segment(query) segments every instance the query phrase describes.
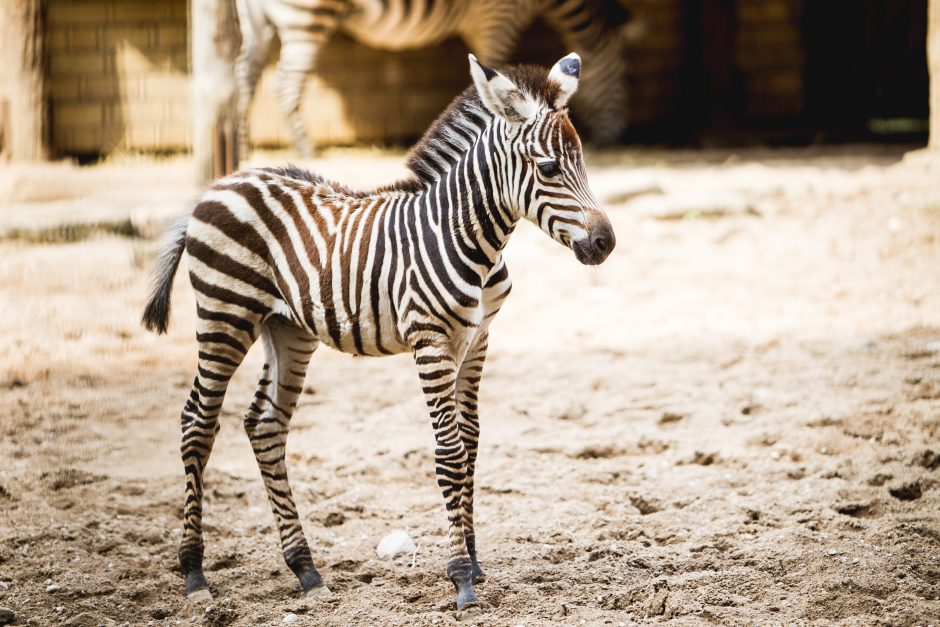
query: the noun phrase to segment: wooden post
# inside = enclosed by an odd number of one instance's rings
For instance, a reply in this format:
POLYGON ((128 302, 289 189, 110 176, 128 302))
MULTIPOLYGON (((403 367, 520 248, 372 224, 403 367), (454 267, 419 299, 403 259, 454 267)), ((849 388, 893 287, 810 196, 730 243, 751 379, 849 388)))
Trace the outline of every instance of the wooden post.
POLYGON ((5 76, 5 84, 0 92, 0 150, 8 160, 43 160, 49 157, 49 131, 45 76, 45 0, 0 0, 0 76, 5 76))
POLYGON ((236 87, 234 67, 240 40, 233 0, 191 0, 191 46, 193 93, 193 130, 192 143, 197 184, 201 185, 237 169, 236 120, 236 87))
POLYGON ((930 136, 928 148, 932 150, 940 150, 940 0, 929 0, 928 13, 927 54, 930 88, 930 136))

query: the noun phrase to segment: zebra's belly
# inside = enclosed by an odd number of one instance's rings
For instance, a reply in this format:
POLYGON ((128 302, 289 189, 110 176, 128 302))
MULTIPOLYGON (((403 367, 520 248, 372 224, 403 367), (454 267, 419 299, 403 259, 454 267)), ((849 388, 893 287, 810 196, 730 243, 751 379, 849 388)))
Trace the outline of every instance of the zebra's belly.
POLYGON ((416 29, 413 33, 410 29, 379 31, 369 29, 355 30, 348 27, 344 29, 353 39, 371 48, 396 52, 427 47, 441 43, 447 35, 430 34, 416 29))
POLYGON ((408 352, 412 349, 402 339, 394 322, 380 313, 380 317, 377 321, 371 314, 357 313, 350 314, 342 310, 319 307, 313 309, 305 324, 321 342, 339 351, 356 355, 381 356, 408 352))
POLYGON ((450 0, 416 0, 406 3, 389 3, 376 0, 361 0, 356 11, 350 14, 342 24, 341 29, 354 39, 370 47, 383 50, 398 51, 425 47, 437 44, 455 33, 463 3, 450 0), (390 6, 399 10, 389 10, 390 6))

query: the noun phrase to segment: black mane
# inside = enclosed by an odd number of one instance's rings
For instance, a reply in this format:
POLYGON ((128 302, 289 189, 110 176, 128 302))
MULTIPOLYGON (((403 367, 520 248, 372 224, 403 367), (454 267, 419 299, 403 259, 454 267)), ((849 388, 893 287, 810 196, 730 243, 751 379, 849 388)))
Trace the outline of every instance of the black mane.
MULTIPOLYGON (((409 153, 406 164, 414 176, 390 185, 388 189, 415 191, 441 178, 460 158, 470 147, 486 125, 492 120, 493 116, 483 105, 472 83, 451 102, 445 110, 433 123, 409 153)), ((500 68, 500 72, 516 84, 522 91, 544 107, 551 108, 560 90, 560 86, 548 77, 548 71, 543 67, 531 65, 517 65, 500 68)))
POLYGON ((315 185, 325 185, 345 195, 357 197, 363 197, 369 194, 366 192, 352 189, 342 184, 336 182, 312 171, 288 162, 287 166, 261 168, 262 171, 272 175, 303 181, 315 185))
MULTIPOLYGON (((440 179, 466 153, 489 122, 493 119, 493 115, 483 105, 472 83, 462 93, 455 97, 446 109, 432 124, 408 154, 406 165, 413 175, 382 187, 371 193, 400 191, 413 193, 440 179)), ((531 65, 517 65, 500 68, 500 72, 512 81, 526 94, 544 107, 551 108, 560 90, 560 86, 548 77, 548 71, 543 67, 531 65)), ((347 195, 361 197, 369 193, 349 189, 308 170, 292 164, 283 167, 263 169, 272 174, 309 182, 313 184, 325 184, 347 195)))

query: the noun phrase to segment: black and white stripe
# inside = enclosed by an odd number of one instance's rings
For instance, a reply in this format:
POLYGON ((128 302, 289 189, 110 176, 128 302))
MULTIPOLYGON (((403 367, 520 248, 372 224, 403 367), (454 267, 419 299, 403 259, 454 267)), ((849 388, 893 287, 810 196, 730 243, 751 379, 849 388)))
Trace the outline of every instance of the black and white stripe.
POLYGON ((236 64, 239 111, 239 145, 244 158, 250 145, 247 116, 260 75, 275 37, 280 40, 280 55, 277 67, 277 95, 295 146, 305 157, 313 154, 313 147, 304 129, 300 103, 306 77, 315 67, 319 52, 334 32, 340 31, 369 46, 387 50, 414 49, 434 44, 452 36, 460 36, 474 53, 490 65, 508 61, 523 31, 540 16, 559 32, 565 45, 586 57, 589 68, 579 100, 594 141, 608 144, 618 140, 626 124, 627 95, 619 29, 629 16, 618 0, 236 0, 243 45, 236 64))
POLYGON ((280 533, 284 557, 309 595, 326 591, 311 558, 288 481, 284 455, 288 428, 313 351, 322 343, 353 354, 378 355, 412 352, 436 437, 436 468, 449 519, 450 555, 447 572, 456 587, 458 608, 477 601, 471 583, 481 578, 473 522, 473 482, 479 432, 477 394, 487 347, 488 327, 512 287, 501 252, 519 220, 525 217, 568 248, 585 264, 602 263, 614 246, 614 233, 588 188, 579 139, 568 119, 565 105, 577 87, 581 60, 570 54, 552 68, 517 67, 498 73, 471 59, 472 87, 454 101, 415 148, 409 160, 413 177, 371 192, 357 192, 296 167, 245 170, 216 181, 204 194, 186 223, 176 224, 158 264, 154 291, 143 316, 147 327, 165 332, 173 274, 185 248, 197 305, 198 370, 182 415, 182 453, 187 479, 183 537, 179 553, 188 593, 197 598, 209 596, 203 572, 202 503, 203 475, 219 425, 219 413, 229 380, 256 339, 264 342, 265 362, 255 396, 244 421, 265 484, 280 533))

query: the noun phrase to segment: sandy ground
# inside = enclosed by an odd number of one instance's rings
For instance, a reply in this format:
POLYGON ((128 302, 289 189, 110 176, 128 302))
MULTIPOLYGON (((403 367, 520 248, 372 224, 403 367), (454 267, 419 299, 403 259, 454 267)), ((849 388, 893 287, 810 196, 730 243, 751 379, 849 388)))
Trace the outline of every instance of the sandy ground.
MULTIPOLYGON (((920 162, 902 162, 903 149, 854 147, 842 150, 722 153, 640 151, 592 156, 588 167, 617 231, 618 248, 605 265, 588 269, 530 225, 521 226, 506 252, 515 290, 494 324, 481 400, 483 429, 478 473, 477 530, 487 582, 477 588, 486 608, 470 625, 753 624, 940 625, 940 193, 937 171, 920 162)), ((266 496, 240 423, 261 364, 254 350, 231 387, 207 477, 206 564, 214 599, 207 607, 186 601, 176 559, 183 491, 177 418, 194 372, 193 303, 185 273, 177 279, 170 336, 149 336, 137 325, 156 241, 104 235, 73 243, 37 244, 18 236, 0 244, 0 604, 28 625, 282 625, 296 617, 296 625, 443 625, 455 623, 452 588, 443 575, 445 516, 433 475, 433 439, 410 358, 352 358, 323 348, 314 359, 289 442, 289 467, 308 538, 334 598, 307 602, 283 562, 266 496), (374 555, 378 540, 393 529, 406 529, 418 544, 417 554, 383 562, 374 555)), ((56 224, 84 209, 162 217, 179 212, 192 192, 186 160, 7 171, 2 225, 56 224)), ((401 155, 345 151, 327 154, 317 168, 362 186, 400 173, 401 155)))

